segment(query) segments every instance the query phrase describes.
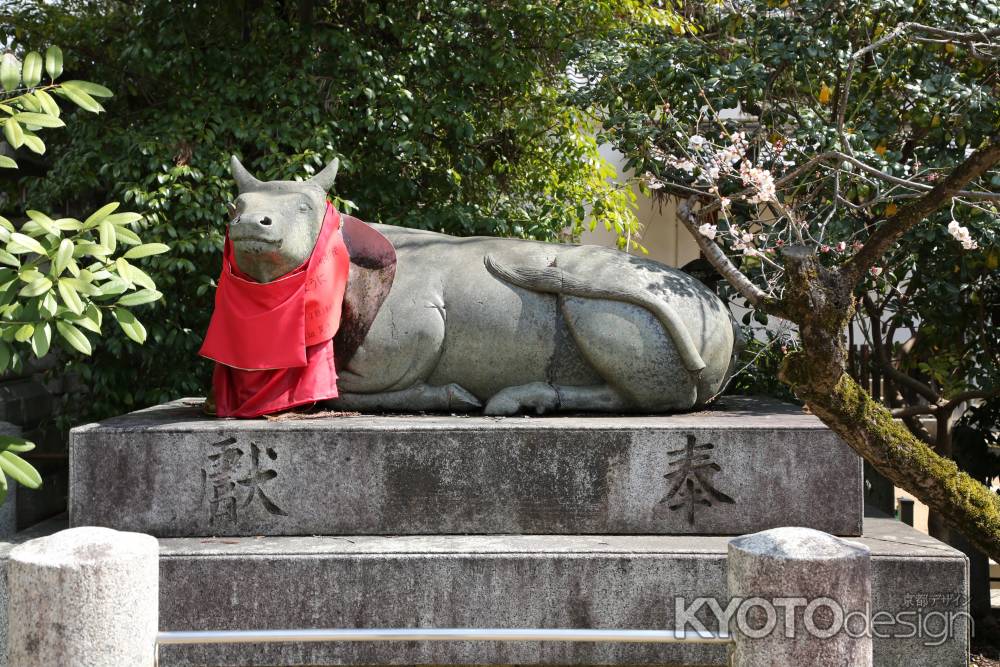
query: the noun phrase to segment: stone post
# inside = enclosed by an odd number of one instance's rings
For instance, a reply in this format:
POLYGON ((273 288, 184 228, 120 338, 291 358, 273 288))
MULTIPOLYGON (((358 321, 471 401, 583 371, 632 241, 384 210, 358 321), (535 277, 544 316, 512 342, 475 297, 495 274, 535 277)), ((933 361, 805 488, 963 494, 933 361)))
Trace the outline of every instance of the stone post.
POLYGON ((9 626, 9 667, 50 667, 54 665, 69 667, 151 667, 154 663, 154 647, 158 624, 158 547, 156 539, 148 535, 82 526, 30 541, 11 549, 8 570, 10 615, 9 626))
POLYGON ((871 596, 870 551, 866 546, 837 538, 817 530, 791 527, 774 529, 736 538, 728 543, 728 586, 731 597, 743 599, 729 622, 734 644, 731 653, 733 667, 795 667, 805 665, 821 667, 872 667, 872 642, 868 624, 871 596))

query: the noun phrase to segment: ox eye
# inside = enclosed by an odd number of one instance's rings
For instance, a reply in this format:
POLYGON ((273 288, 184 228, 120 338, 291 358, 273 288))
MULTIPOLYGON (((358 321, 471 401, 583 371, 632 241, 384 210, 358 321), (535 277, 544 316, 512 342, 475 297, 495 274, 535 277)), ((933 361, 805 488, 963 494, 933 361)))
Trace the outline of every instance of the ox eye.
POLYGON ((299 210, 302 212, 307 212, 312 209, 311 208, 308 204, 303 203, 299 205, 299 210))

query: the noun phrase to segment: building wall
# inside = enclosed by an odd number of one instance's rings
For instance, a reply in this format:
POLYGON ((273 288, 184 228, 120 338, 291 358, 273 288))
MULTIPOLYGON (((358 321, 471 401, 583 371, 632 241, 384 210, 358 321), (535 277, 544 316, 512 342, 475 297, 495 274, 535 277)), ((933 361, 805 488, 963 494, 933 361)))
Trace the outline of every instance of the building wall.
MULTIPOLYGON (((676 204, 672 202, 661 205, 641 193, 633 186, 637 202, 637 216, 642 227, 638 242, 648 249, 650 258, 671 266, 679 267, 699 257, 700 252, 694 240, 686 229, 677 220, 676 204)), ((600 226, 593 231, 586 231, 581 238, 582 243, 612 247, 616 246, 616 234, 612 231, 608 231, 600 226)), ((619 171, 619 181, 623 181, 631 176, 631 172, 623 172, 624 156, 606 144, 600 147, 601 155, 619 171)))

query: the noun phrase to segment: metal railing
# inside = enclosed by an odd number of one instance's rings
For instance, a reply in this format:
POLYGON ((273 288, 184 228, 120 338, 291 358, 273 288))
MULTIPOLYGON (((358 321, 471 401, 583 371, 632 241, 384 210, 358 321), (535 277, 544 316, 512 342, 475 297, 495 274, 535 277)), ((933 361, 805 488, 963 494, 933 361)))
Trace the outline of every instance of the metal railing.
POLYGON ((400 629, 295 629, 273 630, 187 631, 164 631, 157 634, 157 646, 176 645, 303 642, 436 641, 530 641, 657 643, 691 643, 726 644, 733 641, 728 633, 660 630, 598 629, 536 629, 468 628, 404 628, 400 629))
POLYGON ((371 629, 294 629, 272 630, 186 631, 161 631, 156 635, 155 667, 159 667, 159 648, 163 646, 219 644, 307 642, 442 641, 524 641, 531 642, 554 641, 558 642, 670 643, 728 644, 734 641, 727 632, 617 629, 540 629, 534 628, 514 629, 492 628, 375 628, 371 629))

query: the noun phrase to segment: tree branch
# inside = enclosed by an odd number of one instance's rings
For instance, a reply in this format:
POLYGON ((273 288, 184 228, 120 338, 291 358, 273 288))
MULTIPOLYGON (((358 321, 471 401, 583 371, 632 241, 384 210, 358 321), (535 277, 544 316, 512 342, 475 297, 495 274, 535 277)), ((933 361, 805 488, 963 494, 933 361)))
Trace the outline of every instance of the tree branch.
MULTIPOLYGON (((931 387, 908 375, 899 370, 892 364, 882 339, 880 335, 872 334, 872 341, 876 359, 881 369, 897 384, 906 386, 933 404, 941 398, 931 387)), ((862 303, 870 318, 874 320, 878 319, 876 306, 867 293, 862 298, 862 303)))
POLYGON ((986 146, 974 152, 950 174, 928 192, 920 197, 905 204, 894 217, 890 218, 874 231, 861 249, 841 270, 847 278, 856 283, 902 235, 960 193, 963 187, 985 173, 1000 161, 1000 135, 994 135, 986 146))
POLYGON ((709 239, 699 232, 697 214, 693 211, 694 197, 680 203, 678 207, 678 213, 681 221, 691 234, 706 258, 719 273, 754 307, 765 309, 772 314, 779 315, 780 308, 775 300, 751 282, 732 262, 715 242, 709 239))

